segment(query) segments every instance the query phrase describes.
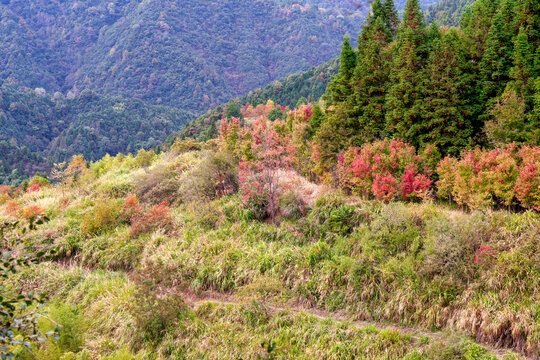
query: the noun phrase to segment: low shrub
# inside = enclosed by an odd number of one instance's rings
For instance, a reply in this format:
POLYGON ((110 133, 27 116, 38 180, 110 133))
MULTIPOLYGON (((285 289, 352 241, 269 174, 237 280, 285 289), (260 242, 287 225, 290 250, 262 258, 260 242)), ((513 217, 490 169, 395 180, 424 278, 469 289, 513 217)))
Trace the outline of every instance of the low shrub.
POLYGON ((0 185, 0 194, 7 195, 11 195, 12 191, 12 187, 7 185, 0 185))
POLYGON ((29 179, 27 193, 29 188, 40 188, 38 189, 44 188, 50 186, 50 183, 48 179, 39 175, 40 174, 36 174, 30 181, 29 179))
POLYGON ((183 177, 180 189, 181 198, 185 202, 206 202, 217 198, 238 192, 238 177, 233 160, 228 155, 221 153, 208 153, 204 158, 190 173, 183 177))
POLYGON ((280 214, 284 218, 292 220, 297 220, 305 216, 306 216, 308 209, 307 205, 300 195, 294 191, 288 191, 280 196, 279 203, 280 214))
POLYGON ((155 151, 151 150, 147 151, 144 149, 140 149, 137 154, 137 155, 134 160, 134 165, 137 167, 146 167, 150 166, 156 157, 155 151))
POLYGON ((46 214, 46 210, 37 205, 29 205, 23 208, 22 208, 20 212, 20 216, 24 219, 29 220, 38 216, 41 216, 46 214))
POLYGON ((126 198, 122 207, 121 213, 121 217, 124 222, 131 224, 141 217, 143 213, 143 208, 140 204, 138 198, 133 194, 129 194, 126 198))
POLYGON ((80 227, 83 235, 89 236, 98 235, 106 231, 114 228, 120 224, 120 220, 121 208, 117 201, 113 200, 101 200, 91 210, 86 213, 81 222, 80 227))
POLYGON ((10 195, 2 193, 0 193, 0 206, 3 205, 11 199, 10 195))
POLYGON ((17 200, 8 200, 5 204, 4 211, 4 215, 8 216, 9 217, 17 217, 22 209, 22 207, 21 203, 17 200))
POLYGON ((161 228, 167 230, 171 229, 174 222, 171 209, 168 202, 164 201, 158 205, 153 206, 149 210, 145 212, 143 216, 135 220, 131 226, 131 235, 136 236, 142 233, 146 233, 158 228, 161 228))
POLYGON ((173 145, 171 147, 171 151, 174 153, 179 154, 191 151, 194 151, 201 150, 202 146, 202 144, 190 138, 188 138, 183 140, 181 139, 177 139, 173 145))
POLYGON ((136 180, 136 194, 139 199, 145 203, 158 204, 164 201, 167 201, 172 204, 178 203, 181 198, 179 192, 182 182, 180 176, 178 174, 164 166, 156 166, 156 167, 147 172, 136 180))
POLYGON ((514 143, 502 148, 487 150, 477 149, 465 152, 461 159, 446 158, 441 161, 437 169, 439 179, 437 183, 439 196, 454 199, 458 204, 465 205, 473 209, 480 209, 498 205, 509 206, 518 204, 526 208, 540 209, 540 148, 527 146, 518 149, 514 143))

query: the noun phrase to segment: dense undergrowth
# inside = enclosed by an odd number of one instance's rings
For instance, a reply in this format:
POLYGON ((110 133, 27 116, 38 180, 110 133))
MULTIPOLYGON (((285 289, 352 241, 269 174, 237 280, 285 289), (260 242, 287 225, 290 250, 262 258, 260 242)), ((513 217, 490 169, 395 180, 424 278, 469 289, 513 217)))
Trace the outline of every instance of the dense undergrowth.
MULTIPOLYGON (((40 359, 203 359, 310 358, 341 359, 490 359, 494 356, 472 341, 510 348, 535 359, 540 352, 540 215, 532 211, 517 213, 490 210, 466 212, 447 204, 363 201, 306 181, 290 170, 280 180, 279 210, 273 222, 256 220, 252 208, 246 208, 238 188, 236 163, 223 153, 211 150, 212 145, 191 144, 189 152, 181 142, 169 152, 158 155, 143 151, 137 156, 106 157, 54 187, 34 178, 26 192, 3 198, 0 213, 2 221, 24 217, 24 208, 45 214, 52 220, 24 238, 27 246, 34 249, 57 249, 55 261, 29 267, 6 285, 49 294, 51 300, 43 311, 62 326, 59 343, 53 340, 35 349, 40 359), (420 333, 373 328, 336 320, 326 320, 292 310, 272 311, 264 303, 286 308, 319 309, 355 320, 383 322, 436 331, 437 337, 426 337, 420 333), (211 292, 234 304, 191 303, 187 294, 211 292)), ((31 356, 22 349, 16 358, 25 360, 31 356)), ((507 353, 508 360, 519 356, 507 353)))

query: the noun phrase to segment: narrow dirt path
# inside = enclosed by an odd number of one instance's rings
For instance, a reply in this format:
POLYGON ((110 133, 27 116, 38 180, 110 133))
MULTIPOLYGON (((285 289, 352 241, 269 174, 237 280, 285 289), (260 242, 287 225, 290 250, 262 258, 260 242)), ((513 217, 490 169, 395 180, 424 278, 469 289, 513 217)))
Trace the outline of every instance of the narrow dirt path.
MULTIPOLYGON (((353 320, 344 313, 333 313, 314 308, 309 308, 298 306, 283 306, 263 300, 257 302, 267 310, 269 314, 273 314, 282 311, 303 312, 311 315, 321 320, 329 319, 340 322, 348 322, 357 327, 373 327, 379 330, 392 330, 411 335, 412 339, 417 342, 421 341, 421 337, 426 337, 430 339, 430 343, 439 340, 444 340, 444 333, 432 331, 415 327, 405 327, 395 324, 380 322, 353 320)), ((183 291, 176 294, 182 297, 187 304, 195 309, 200 306, 207 303, 212 303, 225 306, 240 306, 245 305, 249 302, 235 300, 233 296, 227 294, 212 292, 197 293, 189 291, 183 291)), ((497 348, 489 344, 480 344, 499 359, 503 359, 505 354, 513 349, 497 348)), ((528 359, 534 360, 532 357, 528 359)), ((522 354, 520 355, 527 358, 522 354)))
MULTIPOLYGON (((444 340, 445 335, 441 332, 431 331, 417 327, 407 327, 385 322, 355 320, 349 315, 343 312, 330 312, 316 308, 296 305, 282 305, 263 299, 258 299, 257 302, 265 308, 271 314, 281 311, 303 312, 311 315, 321 320, 329 319, 340 322, 347 322, 362 328, 369 327, 373 327, 379 330, 391 330, 398 331, 404 334, 410 334, 413 339, 418 342, 421 336, 429 338, 431 342, 439 340, 444 340)), ((240 306, 248 304, 250 302, 236 299, 232 293, 222 293, 214 291, 195 292, 176 283, 172 287, 164 287, 158 286, 158 291, 162 294, 174 294, 180 296, 189 307, 196 308, 206 303, 213 303, 225 306, 240 306)), ((499 348, 487 343, 478 343, 480 344, 499 359, 503 360, 505 354, 510 351, 515 351, 515 349, 507 348, 499 348)), ((60 261, 56 263, 64 269, 79 266, 72 260, 68 261, 60 261)), ((520 353, 521 357, 532 360, 539 360, 540 357, 533 358, 520 353)), ((124 272, 133 281, 133 272, 124 272)), ((92 268, 83 267, 86 271, 91 272, 92 268)))

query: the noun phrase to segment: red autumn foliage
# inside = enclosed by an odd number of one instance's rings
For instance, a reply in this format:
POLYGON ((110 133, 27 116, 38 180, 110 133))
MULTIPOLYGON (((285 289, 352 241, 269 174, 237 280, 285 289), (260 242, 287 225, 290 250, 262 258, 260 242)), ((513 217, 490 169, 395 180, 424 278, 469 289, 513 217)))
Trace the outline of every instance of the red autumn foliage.
POLYGON ((313 113, 312 106, 313 105, 309 104, 303 107, 304 116, 305 120, 309 121, 310 120, 313 113))
POLYGON ((540 211, 540 147, 525 146, 520 149, 518 154, 521 160, 521 164, 518 177, 515 184, 515 191, 517 199, 518 199, 523 207, 530 208, 540 211))
POLYGON ((158 228, 162 228, 168 230, 172 228, 174 221, 172 216, 172 212, 167 201, 164 201, 158 205, 154 206, 147 211, 143 216, 135 220, 131 226, 131 233, 134 237, 142 233, 147 233, 158 228))
POLYGON ((28 193, 39 192, 41 189, 40 185, 36 184, 31 184, 33 185, 29 185, 26 191, 28 193))
POLYGON ((0 194, 6 195, 10 195, 12 191, 12 190, 11 186, 4 185, 0 185, 0 194))
POLYGON ((20 216, 25 219, 28 220, 35 217, 45 215, 46 211, 44 209, 37 205, 30 205, 20 210, 20 216))
POLYGON ((515 144, 511 144, 506 147, 489 150, 477 149, 465 152, 461 159, 446 158, 441 161, 437 169, 439 179, 437 183, 439 195, 447 198, 449 193, 456 202, 474 208, 483 208, 495 205, 521 205, 522 207, 540 210, 540 147, 523 146, 519 149, 515 144))
POLYGON ((477 251, 473 261, 474 261, 475 264, 482 264, 490 262, 495 256, 496 255, 495 251, 491 248, 487 246, 481 246, 477 251))
POLYGON ((417 198, 426 198, 432 184, 430 177, 431 172, 413 147, 400 140, 384 140, 373 143, 364 144, 360 149, 352 147, 338 157, 337 176, 340 185, 351 192, 361 195, 367 198, 372 197, 385 201, 401 199, 406 200, 417 198))
POLYGON ((5 203, 4 214, 9 217, 17 217, 20 213, 22 207, 19 201, 15 200, 10 200, 5 203))
POLYGON ((143 208, 140 204, 138 198, 133 194, 129 194, 126 198, 123 206, 121 212, 121 216, 123 220, 129 223, 134 223, 137 219, 141 217, 143 213, 143 208))
POLYGON ((252 152, 252 159, 241 162, 240 166, 239 181, 244 206, 253 210, 257 218, 263 218, 268 215, 273 220, 278 212, 279 183, 280 171, 290 167, 291 161, 287 148, 290 141, 285 137, 280 137, 274 127, 280 127, 281 122, 277 121, 270 126, 266 120, 263 119, 254 123, 252 132, 253 136, 253 141, 251 146, 252 152))

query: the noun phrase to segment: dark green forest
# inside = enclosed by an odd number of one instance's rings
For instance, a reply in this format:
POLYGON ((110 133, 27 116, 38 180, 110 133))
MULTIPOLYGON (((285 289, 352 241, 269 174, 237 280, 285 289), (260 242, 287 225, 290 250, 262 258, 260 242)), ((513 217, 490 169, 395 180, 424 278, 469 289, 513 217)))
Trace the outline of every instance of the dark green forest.
POLYGON ((540 3, 532 0, 479 0, 462 16, 460 28, 439 28, 435 23, 427 26, 417 0, 411 0, 407 4, 402 21, 398 22, 390 1, 374 1, 373 10, 360 36, 358 49, 353 49, 347 37, 344 42, 340 60, 340 70, 329 85, 325 97, 328 108, 314 139, 324 161, 333 162, 337 153, 345 148, 388 137, 399 138, 420 149, 433 145, 444 155, 457 155, 465 149, 477 146, 499 146, 513 142, 537 145, 540 141, 540 3))
POLYGON ((72 99, 60 98, 53 99, 36 91, 13 86, 4 83, 0 87, 0 151, 0 183, 6 184, 18 182, 33 175, 37 171, 48 171, 53 163, 68 160, 73 154, 82 154, 87 160, 98 160, 106 154, 116 154, 122 152, 135 152, 141 148, 152 148, 160 145, 165 138, 182 127, 192 115, 174 108, 163 106, 149 105, 140 100, 99 95, 89 90, 85 90, 78 96, 72 99))
POLYGON ((426 12, 426 22, 431 23, 435 21, 440 25, 454 26, 458 26, 461 16, 474 2, 474 0, 442 0, 437 3, 433 5, 429 6, 426 12))

